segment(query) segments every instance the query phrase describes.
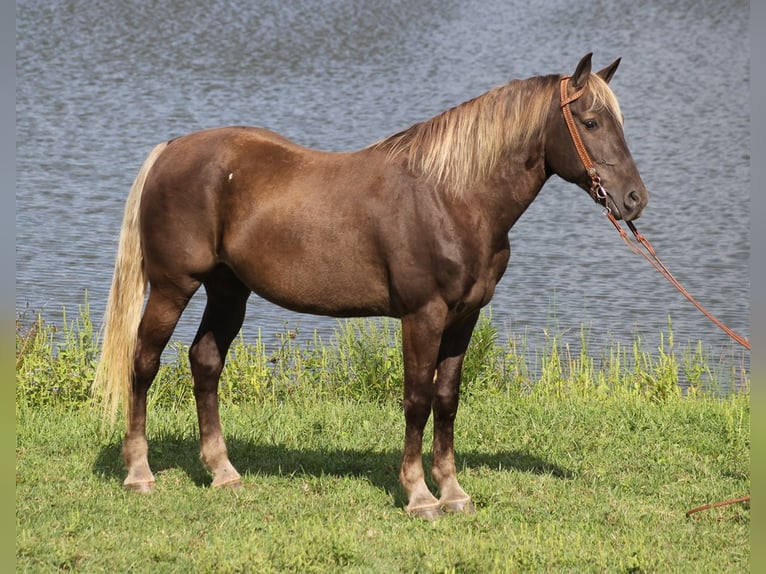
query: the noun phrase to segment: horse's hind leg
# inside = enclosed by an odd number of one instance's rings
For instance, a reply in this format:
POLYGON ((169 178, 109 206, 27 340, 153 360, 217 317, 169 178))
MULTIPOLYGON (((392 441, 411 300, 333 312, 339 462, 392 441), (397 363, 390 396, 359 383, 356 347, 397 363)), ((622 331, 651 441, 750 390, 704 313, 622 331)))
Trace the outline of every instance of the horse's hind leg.
POLYGON ((204 282, 208 297, 207 305, 197 334, 189 352, 200 433, 200 453, 203 464, 213 473, 213 487, 224 486, 237 487, 241 485, 240 476, 229 460, 227 450, 222 433, 218 405, 218 384, 228 350, 244 319, 247 299, 251 291, 239 281, 228 268, 220 267, 204 282))
POLYGON ((151 287, 147 303, 139 327, 134 366, 135 371, 133 381, 126 435, 123 446, 123 455, 128 472, 124 484, 125 488, 148 493, 155 483, 148 461, 148 445, 146 437, 146 413, 147 393, 159 368, 161 355, 171 335, 180 316, 199 284, 191 281, 187 288, 180 291, 176 288, 151 287))

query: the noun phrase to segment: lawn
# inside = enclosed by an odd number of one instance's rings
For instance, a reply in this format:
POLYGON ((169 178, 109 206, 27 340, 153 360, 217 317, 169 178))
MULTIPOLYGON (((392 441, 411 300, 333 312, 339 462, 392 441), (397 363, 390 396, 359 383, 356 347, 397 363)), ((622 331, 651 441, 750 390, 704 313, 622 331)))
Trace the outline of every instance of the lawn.
POLYGON ((221 415, 232 461, 244 477, 242 490, 214 490, 198 456, 196 416, 185 377, 182 361, 166 364, 154 390, 148 425, 150 459, 157 481, 154 493, 141 496, 122 489, 121 424, 109 430, 83 390, 95 355, 88 324, 77 324, 55 343, 45 325, 17 333, 16 454, 16 568, 18 572, 606 572, 740 572, 749 570, 750 504, 734 504, 685 516, 689 508, 750 494, 750 409, 747 385, 725 393, 690 386, 683 392, 662 378, 694 371, 670 346, 646 356, 633 350, 589 359, 586 350, 574 358, 551 346, 534 380, 519 367, 520 359, 485 321, 477 335, 456 428, 457 465, 462 486, 475 498, 476 515, 449 515, 431 523, 408 517, 398 478, 404 427, 400 403, 385 381, 396 380, 397 358, 383 342, 398 335, 363 323, 341 326, 337 340, 296 350, 287 345, 271 352, 239 344, 223 385, 221 415), (355 382, 360 377, 384 386, 364 393, 355 382))

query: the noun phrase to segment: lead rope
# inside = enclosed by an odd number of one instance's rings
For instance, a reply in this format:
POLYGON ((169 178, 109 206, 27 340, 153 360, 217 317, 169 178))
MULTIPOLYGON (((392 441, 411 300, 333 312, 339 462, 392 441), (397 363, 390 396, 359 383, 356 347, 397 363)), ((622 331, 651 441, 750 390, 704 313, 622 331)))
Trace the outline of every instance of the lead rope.
POLYGON ((716 325, 742 346, 750 351, 750 344, 748 339, 736 333, 708 311, 686 290, 667 268, 657 255, 651 243, 640 233, 632 222, 626 222, 637 242, 647 250, 642 250, 628 235, 608 208, 603 212, 619 232, 629 249, 635 253, 642 255, 647 260, 683 295, 716 325))
MULTIPOLYGON (((638 243, 634 242, 628 235, 613 215, 607 203, 607 192, 603 187, 599 176, 576 129, 569 105, 583 94, 584 88, 578 90, 570 96, 567 96, 568 75, 561 78, 560 89, 560 105, 569 132, 576 150, 591 180, 590 193, 595 201, 604 206, 604 213, 617 230, 630 250, 641 255, 653 265, 671 284, 717 326, 725 332, 733 339, 748 350, 750 350, 749 340, 737 334, 705 309, 678 281, 659 258, 650 242, 640 233, 632 222, 628 220, 627 224, 638 243), (646 251, 642 250, 641 245, 646 251)), ((750 503, 750 495, 719 502, 703 505, 692 509, 686 512, 687 517, 701 511, 738 503, 750 503)))

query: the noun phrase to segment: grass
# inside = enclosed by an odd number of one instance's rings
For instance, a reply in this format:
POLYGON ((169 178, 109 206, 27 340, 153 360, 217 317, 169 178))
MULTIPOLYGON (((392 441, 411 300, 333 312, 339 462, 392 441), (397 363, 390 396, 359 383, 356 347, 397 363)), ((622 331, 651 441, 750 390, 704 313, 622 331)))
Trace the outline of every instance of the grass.
POLYGON ((239 491, 213 490, 198 457, 197 430, 184 347, 177 344, 153 389, 148 428, 156 491, 141 497, 122 490, 121 430, 107 431, 88 401, 89 381, 97 351, 86 309, 59 333, 39 320, 17 326, 16 457, 16 567, 19 572, 469 572, 732 572, 749 570, 750 505, 736 504, 685 517, 689 508, 750 493, 749 379, 739 370, 727 371, 728 381, 698 353, 674 349, 670 327, 659 350, 644 351, 639 343, 591 357, 585 344, 575 353, 551 336, 537 365, 523 354, 524 343, 501 342, 488 316, 483 317, 470 351, 456 431, 457 462, 462 486, 474 496, 478 511, 474 516, 449 516, 431 524, 407 518, 397 477, 402 448, 401 367, 395 322, 341 321, 332 341, 300 343, 287 331, 270 351, 263 342, 237 341, 222 384, 222 418, 232 460, 242 474, 245 487, 239 491))

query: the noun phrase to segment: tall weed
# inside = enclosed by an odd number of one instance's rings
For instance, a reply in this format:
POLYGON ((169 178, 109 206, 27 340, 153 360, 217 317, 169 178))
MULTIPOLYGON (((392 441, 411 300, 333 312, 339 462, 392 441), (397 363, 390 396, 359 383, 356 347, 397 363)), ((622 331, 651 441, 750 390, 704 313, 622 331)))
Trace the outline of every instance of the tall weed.
MULTIPOLYGON (((574 349, 559 336, 546 332, 540 355, 529 352, 526 338, 501 341, 489 309, 480 316, 464 362, 461 396, 464 400, 489 393, 629 393, 659 404, 683 395, 716 394, 733 390, 749 390, 749 374, 743 366, 733 367, 729 357, 720 357, 717 363, 703 353, 702 348, 676 349, 671 321, 657 348, 646 350, 639 335, 629 347, 616 342, 597 354, 590 351, 586 331, 581 329, 579 349, 574 349)), ((385 404, 401 401, 403 380, 400 322, 382 318, 340 320, 327 344, 316 334, 306 341, 297 330, 286 329, 277 336, 276 345, 267 343, 260 334, 250 342, 239 336, 231 347, 220 383, 220 401, 231 403, 287 399, 299 392, 304 397, 329 398, 385 404)), ((60 404, 79 407, 90 401, 90 388, 99 350, 86 299, 76 318, 70 321, 65 314, 62 329, 44 322, 39 313, 32 322, 24 313, 16 318, 16 398, 31 405, 60 404)), ((150 391, 150 405, 186 408, 194 402, 187 346, 173 341, 166 351, 160 370, 150 391)))
POLYGON ((98 350, 86 302, 79 310, 78 317, 70 322, 64 311, 62 329, 45 323, 39 313, 31 323, 23 313, 16 318, 16 397, 40 405, 55 403, 74 406, 86 402, 89 398, 98 350))

